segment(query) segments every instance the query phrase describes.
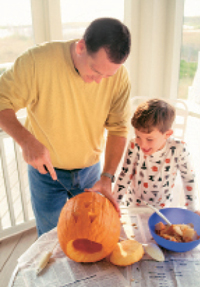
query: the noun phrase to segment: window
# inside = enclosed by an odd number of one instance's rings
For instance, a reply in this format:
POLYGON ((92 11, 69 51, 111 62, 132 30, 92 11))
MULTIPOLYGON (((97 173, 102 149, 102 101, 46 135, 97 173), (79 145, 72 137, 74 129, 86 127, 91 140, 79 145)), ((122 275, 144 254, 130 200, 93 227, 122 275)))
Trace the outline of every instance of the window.
POLYGON ((200 71, 200 0, 185 0, 184 9, 184 14, 182 36, 182 41, 181 54, 180 67, 179 84, 178 97, 182 99, 188 100, 190 110, 197 112, 200 107, 200 84, 197 83, 197 75, 200 71), (199 107, 197 108, 196 104, 199 104, 199 107))
POLYGON ((32 25, 31 8, 31 2, 27 0, 7 0, 5 1, 0 1, 0 74, 5 70, 9 63, 13 62, 17 57, 20 54, 34 44, 32 25))
POLYGON ((104 17, 110 17, 117 18, 123 22, 124 12, 124 0, 115 0, 113 3, 113 0, 100 0, 102 1, 94 0, 73 0, 75 1, 67 0, 60 0, 61 10, 62 25, 63 37, 64 40, 76 39, 81 38, 86 28, 90 22, 97 18, 104 17))

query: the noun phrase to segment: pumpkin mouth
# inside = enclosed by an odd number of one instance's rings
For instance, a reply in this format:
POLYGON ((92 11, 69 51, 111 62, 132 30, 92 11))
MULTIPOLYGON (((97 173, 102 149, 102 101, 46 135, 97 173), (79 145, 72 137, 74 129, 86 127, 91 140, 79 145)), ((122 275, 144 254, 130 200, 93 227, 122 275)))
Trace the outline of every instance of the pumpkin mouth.
POLYGON ((68 257, 77 262, 95 262, 100 260, 106 256, 107 254, 104 249, 104 248, 103 244, 98 243, 94 241, 89 240, 85 238, 78 238, 80 239, 71 240, 66 246, 66 252, 68 255, 68 257))
POLYGON ((87 239, 77 239, 73 241, 73 245, 74 249, 77 249, 75 250, 80 251, 85 253, 92 254, 98 252, 100 252, 101 251, 103 247, 102 248, 102 244, 96 243, 98 242, 91 241, 87 239))

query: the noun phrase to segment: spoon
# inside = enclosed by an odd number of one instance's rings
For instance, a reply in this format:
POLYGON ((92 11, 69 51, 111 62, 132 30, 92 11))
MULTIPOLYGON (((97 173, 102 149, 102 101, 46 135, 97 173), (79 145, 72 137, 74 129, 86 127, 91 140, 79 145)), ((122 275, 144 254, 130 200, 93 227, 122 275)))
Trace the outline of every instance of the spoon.
POLYGON ((145 204, 146 205, 156 212, 170 227, 172 224, 158 209, 146 202, 147 201, 142 200, 145 204))
MULTIPOLYGON (((145 252, 152 258, 157 261, 164 261, 165 259, 165 257, 162 251, 159 247, 159 246, 154 243, 141 243, 144 248, 145 252)), ((124 238, 120 237, 120 240, 130 240, 125 238, 124 238)))

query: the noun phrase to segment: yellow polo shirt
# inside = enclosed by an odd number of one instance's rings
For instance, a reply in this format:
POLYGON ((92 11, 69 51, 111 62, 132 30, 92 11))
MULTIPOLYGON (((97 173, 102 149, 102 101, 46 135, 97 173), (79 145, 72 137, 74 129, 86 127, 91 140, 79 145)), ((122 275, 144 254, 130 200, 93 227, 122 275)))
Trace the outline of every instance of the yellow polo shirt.
POLYGON ((65 169, 74 169, 88 167, 98 162, 102 151, 104 147, 104 136, 105 128, 108 130, 108 134, 126 137, 130 120, 130 107, 129 102, 130 84, 126 69, 122 64, 116 74, 109 78, 105 78, 98 84, 95 82, 89 83, 85 83, 74 68, 70 53, 70 46, 73 41, 69 42, 55 42, 47 43, 34 47, 18 57, 10 70, 6 71, 0 78, 0 110, 8 109, 12 109, 16 112, 20 109, 26 107, 28 115, 25 126, 36 138, 48 148, 51 158, 54 167, 65 169))

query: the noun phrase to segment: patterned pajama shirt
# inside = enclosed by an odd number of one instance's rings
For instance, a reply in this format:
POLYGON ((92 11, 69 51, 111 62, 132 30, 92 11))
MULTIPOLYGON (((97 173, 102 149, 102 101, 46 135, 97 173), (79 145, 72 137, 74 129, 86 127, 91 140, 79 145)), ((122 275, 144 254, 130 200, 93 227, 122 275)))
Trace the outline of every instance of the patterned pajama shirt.
POLYGON ((164 148, 150 155, 145 155, 141 150, 139 146, 135 143, 135 139, 133 139, 129 142, 121 171, 114 188, 114 196, 118 203, 123 200, 124 204, 134 206, 140 205, 142 199, 159 208, 167 207, 171 204, 173 197, 173 189, 178 170, 180 171, 185 195, 185 204, 187 208, 194 211, 198 209, 196 206, 198 202, 197 190, 195 188, 195 176, 190 163, 189 153, 184 142, 170 137, 167 140, 164 148))

